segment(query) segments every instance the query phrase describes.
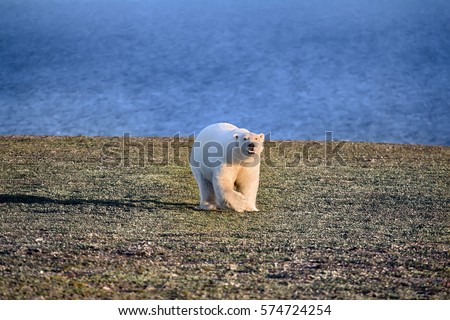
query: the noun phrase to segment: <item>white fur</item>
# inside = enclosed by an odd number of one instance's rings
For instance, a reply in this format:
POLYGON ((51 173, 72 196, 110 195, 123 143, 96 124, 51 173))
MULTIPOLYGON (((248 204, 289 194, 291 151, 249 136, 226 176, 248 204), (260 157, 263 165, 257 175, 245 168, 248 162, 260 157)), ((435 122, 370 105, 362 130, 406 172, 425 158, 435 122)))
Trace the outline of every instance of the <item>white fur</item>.
POLYGON ((190 163, 192 171, 199 187, 200 195, 200 208, 205 210, 230 209, 240 212, 247 211, 259 211, 256 207, 256 197, 259 184, 260 162, 260 155, 263 149, 264 134, 254 134, 246 129, 240 128, 228 123, 218 123, 209 126, 202 130, 196 138, 192 149, 190 163), (249 146, 250 142, 256 146, 249 146))

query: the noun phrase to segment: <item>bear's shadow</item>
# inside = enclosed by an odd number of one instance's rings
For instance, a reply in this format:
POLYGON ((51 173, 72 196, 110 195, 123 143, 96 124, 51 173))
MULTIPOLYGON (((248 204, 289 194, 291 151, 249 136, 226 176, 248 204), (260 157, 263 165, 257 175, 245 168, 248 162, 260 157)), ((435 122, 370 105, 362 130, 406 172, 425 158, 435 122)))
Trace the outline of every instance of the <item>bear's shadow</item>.
POLYGON ((40 204, 44 205, 46 204, 69 205, 84 205, 107 206, 129 207, 149 209, 155 209, 154 207, 146 208, 142 205, 145 203, 152 204, 158 208, 177 209, 192 209, 196 210, 196 206, 192 203, 180 202, 167 202, 156 198, 150 199, 147 198, 143 199, 124 199, 120 200, 116 199, 79 199, 75 198, 65 199, 59 199, 41 196, 22 194, 0 194, 0 203, 11 203, 34 204, 40 204))

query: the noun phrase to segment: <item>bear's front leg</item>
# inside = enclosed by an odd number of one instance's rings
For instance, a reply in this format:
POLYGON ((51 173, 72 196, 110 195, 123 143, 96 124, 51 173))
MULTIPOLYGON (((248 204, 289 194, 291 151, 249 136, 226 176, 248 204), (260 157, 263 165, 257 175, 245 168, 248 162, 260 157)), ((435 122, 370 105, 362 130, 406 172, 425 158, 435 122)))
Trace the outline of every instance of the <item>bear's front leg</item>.
POLYGON ((228 208, 233 210, 237 212, 243 212, 245 211, 247 207, 246 200, 243 194, 239 192, 232 190, 231 191, 227 191, 223 193, 223 198, 221 203, 218 208, 228 208))
POLYGON ((216 199, 217 206, 221 209, 231 209, 238 212, 244 212, 247 207, 246 199, 243 194, 234 190, 234 179, 231 177, 221 176, 220 174, 213 179, 213 183, 216 199))
POLYGON ((259 166, 255 167, 247 168, 241 170, 238 175, 236 181, 236 190, 242 193, 246 199, 246 205, 245 211, 254 212, 259 211, 256 206, 256 199, 258 190, 259 182, 259 166))
POLYGON ((245 196, 247 205, 245 211, 255 211, 253 212, 259 211, 256 207, 256 199, 259 183, 259 179, 255 179, 254 181, 251 181, 247 184, 238 189, 238 191, 243 192, 241 193, 245 196))

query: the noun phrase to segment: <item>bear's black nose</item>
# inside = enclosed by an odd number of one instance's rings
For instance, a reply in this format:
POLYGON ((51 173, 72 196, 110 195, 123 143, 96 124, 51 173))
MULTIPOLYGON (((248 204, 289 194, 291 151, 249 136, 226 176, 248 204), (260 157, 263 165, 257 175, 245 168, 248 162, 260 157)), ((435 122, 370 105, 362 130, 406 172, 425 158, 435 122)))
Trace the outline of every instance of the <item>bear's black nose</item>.
POLYGON ((252 142, 253 143, 249 143, 248 147, 252 149, 255 148, 255 144, 252 142))

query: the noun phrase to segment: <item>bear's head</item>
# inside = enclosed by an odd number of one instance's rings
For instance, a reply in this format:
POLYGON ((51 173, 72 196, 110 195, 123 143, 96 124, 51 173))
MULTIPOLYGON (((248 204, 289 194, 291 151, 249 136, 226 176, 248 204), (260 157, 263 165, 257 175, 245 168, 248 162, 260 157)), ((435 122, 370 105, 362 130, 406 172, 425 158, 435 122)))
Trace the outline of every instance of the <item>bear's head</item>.
POLYGON ((234 139, 239 145, 239 150, 242 156, 246 157, 250 157, 254 155, 260 156, 263 150, 263 144, 265 135, 262 133, 258 134, 252 133, 248 131, 240 131, 242 132, 237 132, 232 135, 234 139))

